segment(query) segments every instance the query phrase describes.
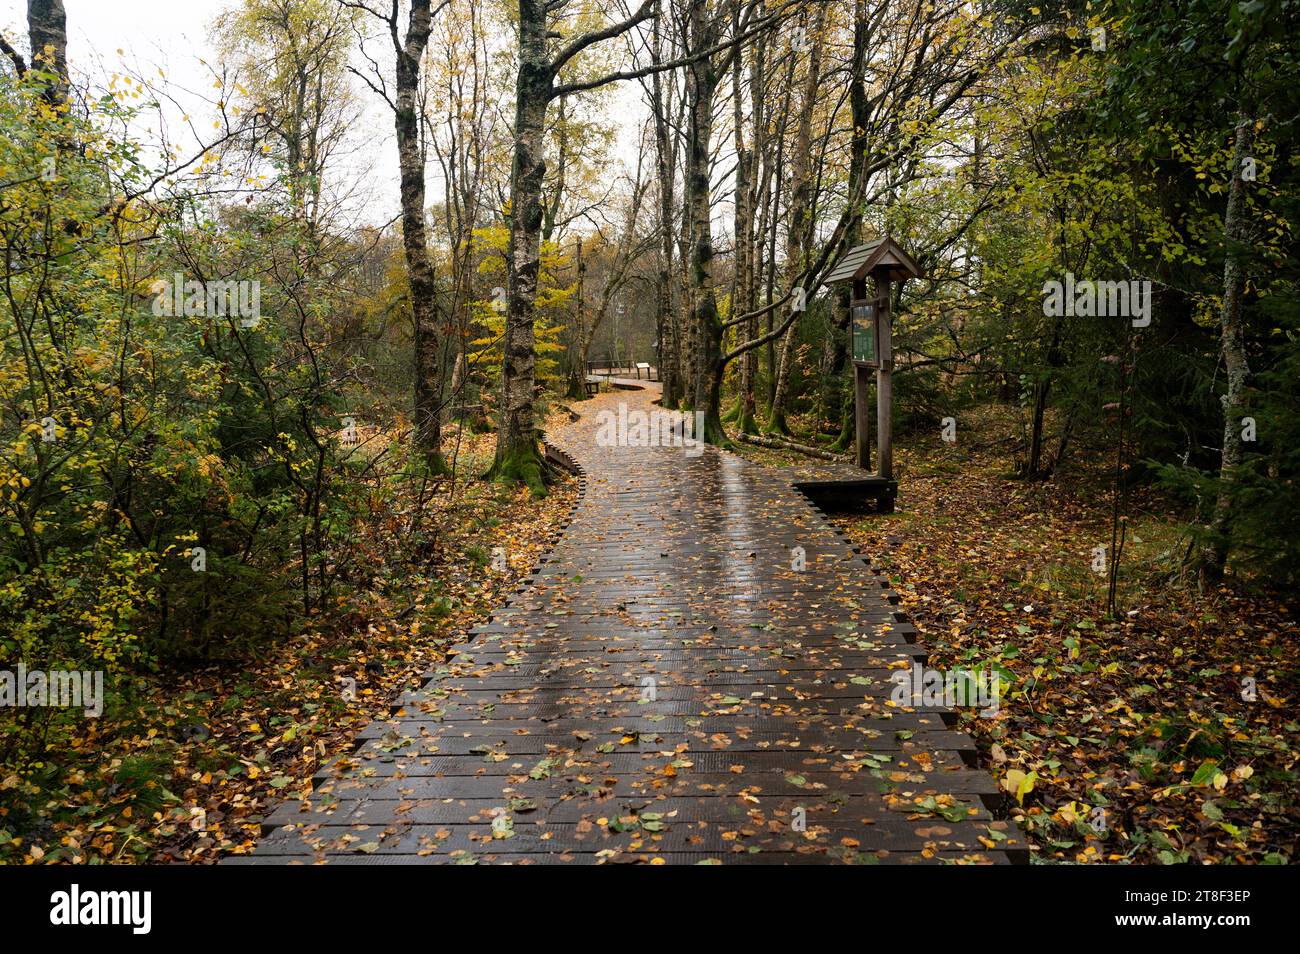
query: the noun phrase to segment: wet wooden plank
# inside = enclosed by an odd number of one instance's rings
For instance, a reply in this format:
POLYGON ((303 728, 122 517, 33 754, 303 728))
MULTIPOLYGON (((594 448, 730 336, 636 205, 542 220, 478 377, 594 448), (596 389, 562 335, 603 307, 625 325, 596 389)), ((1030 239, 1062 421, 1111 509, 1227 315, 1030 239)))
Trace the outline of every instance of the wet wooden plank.
POLYGON ((843 470, 778 472, 707 447, 603 445, 601 428, 622 415, 656 412, 657 385, 628 383, 582 404, 583 415, 548 441, 550 454, 580 475, 583 496, 564 533, 520 590, 450 650, 448 660, 357 736, 357 748, 324 767, 309 800, 283 802, 265 821, 264 836, 253 855, 231 863, 548 863, 1004 864, 1023 847, 1017 831, 991 814, 1000 797, 993 779, 975 766, 973 744, 948 710, 897 704, 892 679, 926 657, 884 576, 831 527, 796 484, 863 481, 843 470))

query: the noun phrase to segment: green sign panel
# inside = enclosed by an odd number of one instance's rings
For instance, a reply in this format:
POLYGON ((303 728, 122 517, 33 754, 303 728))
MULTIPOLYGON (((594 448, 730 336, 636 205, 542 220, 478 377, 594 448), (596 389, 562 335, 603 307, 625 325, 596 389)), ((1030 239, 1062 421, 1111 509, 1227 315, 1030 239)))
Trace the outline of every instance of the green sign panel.
POLYGON ((873 302, 855 302, 852 306, 853 358, 855 362, 873 364, 877 361, 876 344, 876 310, 873 302))

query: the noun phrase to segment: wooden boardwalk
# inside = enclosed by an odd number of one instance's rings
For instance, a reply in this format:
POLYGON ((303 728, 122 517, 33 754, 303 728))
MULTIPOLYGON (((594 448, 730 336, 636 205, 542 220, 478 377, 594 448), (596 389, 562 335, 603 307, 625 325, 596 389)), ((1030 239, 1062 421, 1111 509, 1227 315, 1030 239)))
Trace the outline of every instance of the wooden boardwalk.
POLYGON ((989 815, 998 795, 994 779, 974 765, 972 740, 949 726, 952 714, 892 705, 890 673, 925 658, 887 583, 791 484, 790 475, 708 448, 597 446, 598 411, 652 410, 655 384, 582 402, 582 419, 550 437, 582 473, 583 494, 560 541, 515 597, 468 637, 423 687, 400 698, 391 717, 364 730, 357 750, 323 771, 311 802, 287 801, 271 815, 256 850, 233 863, 470 863, 1005 863, 1024 846, 1014 827, 989 815))

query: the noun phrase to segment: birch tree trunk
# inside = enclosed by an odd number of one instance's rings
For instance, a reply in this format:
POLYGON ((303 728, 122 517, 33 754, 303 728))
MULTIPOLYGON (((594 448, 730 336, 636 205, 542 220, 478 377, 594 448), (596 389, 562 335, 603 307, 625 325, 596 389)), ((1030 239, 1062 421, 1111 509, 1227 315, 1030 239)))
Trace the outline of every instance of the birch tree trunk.
MULTIPOLYGON (((710 166, 713 124, 713 99, 719 83, 718 69, 711 56, 702 56, 689 66, 688 142, 686 160, 687 212, 691 229, 690 286, 694 303, 693 320, 697 344, 694 372, 694 410, 703 414, 703 433, 697 437, 718 445, 727 442, 720 415, 721 380, 724 369, 721 361, 723 326, 716 299, 710 194, 710 166)), ((689 27, 692 49, 700 51, 709 49, 716 41, 717 31, 713 22, 705 23, 704 0, 692 0, 689 12, 689 27)))
POLYGON ((1241 312, 1245 275, 1240 247, 1247 237, 1243 166, 1253 147, 1254 119, 1242 116, 1237 123, 1233 170, 1224 219, 1224 229, 1227 245, 1225 258, 1221 315, 1221 351, 1227 377, 1227 389, 1221 400, 1224 411, 1224 426, 1219 477, 1220 486, 1210 526, 1210 535, 1200 555, 1199 568, 1207 579, 1219 579, 1226 566, 1230 543, 1229 530, 1235 507, 1236 471, 1242 459, 1241 436, 1243 401, 1249 370, 1243 339, 1241 312))
POLYGON ((428 252, 425 216, 424 156, 421 148, 418 91, 421 61, 428 42, 432 20, 429 0, 413 0, 405 40, 399 44, 395 32, 396 76, 395 129, 399 154, 402 239, 412 305, 414 349, 414 449, 432 473, 445 473, 446 466, 441 453, 441 370, 438 359, 439 337, 437 323, 436 278, 428 252))
MULTIPOLYGON (((679 408, 685 392, 681 368, 681 352, 682 342, 681 323, 673 306, 674 298, 672 290, 675 235, 673 209, 675 170, 675 158, 661 74, 657 72, 651 76, 652 109, 655 126, 656 163, 659 182, 658 204, 659 258, 656 278, 660 332, 659 374, 662 385, 662 405, 668 408, 679 408)), ((653 63, 662 62, 662 40, 660 20, 656 18, 652 37, 653 63)))
MULTIPOLYGON (((745 147, 742 85, 742 54, 734 57, 732 70, 733 122, 737 161, 734 184, 734 234, 735 264, 731 300, 732 317, 754 310, 748 294, 751 287, 752 232, 754 219, 753 198, 753 177, 754 151, 745 147)), ((740 383, 735 419, 738 430, 743 433, 754 432, 753 372, 755 368, 751 351, 742 358, 740 369, 740 383)), ((757 325, 751 320, 740 326, 748 340, 752 340, 757 325)), ((738 19, 734 19, 732 28, 738 33, 738 19)))
POLYGON ((519 69, 516 88, 516 110, 510 217, 508 302, 504 342, 502 399, 495 460, 489 477, 526 484, 536 495, 544 493, 543 475, 544 465, 538 447, 534 394, 536 380, 535 335, 535 304, 540 266, 540 240, 543 216, 541 198, 545 172, 544 135, 546 109, 552 90, 552 71, 546 48, 545 4, 540 0, 519 0, 519 69))
MULTIPOLYGON (((805 266, 811 239, 811 138, 812 114, 817 98, 821 59, 821 37, 826 7, 820 6, 807 43, 811 48, 796 130, 796 140, 790 165, 791 193, 785 268, 785 281, 787 288, 792 287, 805 266)), ((794 350, 799 324, 797 319, 782 338, 777 366, 775 388, 766 432, 787 435, 789 431, 785 416, 789 395, 794 350)))
MULTIPOLYGON (((746 218, 749 229, 742 234, 745 247, 745 280, 740 308, 743 313, 756 311, 763 264, 763 237, 766 233, 769 203, 767 197, 771 179, 772 164, 767 154, 768 144, 767 127, 771 110, 766 104, 766 36, 756 37, 750 73, 751 121, 752 126, 751 145, 746 177, 748 188, 746 218), (763 209, 756 233, 753 229, 758 209, 763 209), (760 162, 762 167, 761 177, 756 173, 760 162)), ((738 428, 743 433, 756 433, 756 392, 758 373, 759 349, 750 349, 741 358, 741 401, 738 428)), ((758 319, 752 316, 745 324, 746 340, 755 340, 758 335, 758 319)))
POLYGON ((551 0, 519 0, 518 55, 514 149, 511 181, 508 298, 503 350, 502 393, 495 460, 488 476, 502 481, 524 483, 537 495, 544 495, 545 462, 541 456, 535 417, 536 373, 535 305, 540 271, 540 251, 544 214, 542 195, 546 166, 544 153, 546 111, 551 100, 616 81, 624 74, 612 73, 579 83, 555 85, 555 79, 567 63, 589 46, 618 37, 653 15, 651 0, 646 0, 628 19, 576 36, 553 54, 547 48, 548 39, 564 37, 548 28, 547 16, 565 5, 551 0))
POLYGON ((56 104, 66 100, 68 92, 68 80, 66 56, 67 37, 65 9, 62 0, 28 0, 28 24, 31 49, 31 61, 29 65, 32 69, 54 74, 57 78, 45 86, 44 96, 49 103, 56 104))
MULTIPOLYGON (((850 362, 849 347, 851 290, 846 283, 837 291, 831 333, 827 336, 823 360, 823 415, 830 424, 840 424, 840 433, 832 448, 837 451, 847 449, 855 439, 852 413, 846 413, 846 381, 843 372, 850 362)), ((870 108, 866 90, 865 68, 868 39, 866 0, 855 0, 853 52, 851 66, 850 107, 854 130, 850 144, 851 155, 848 182, 849 195, 855 194, 866 163, 867 129, 870 108)), ((846 247, 854 247, 862 241, 861 208, 853 210, 853 216, 846 233, 846 247)))
POLYGON ((580 236, 575 243, 576 277, 576 289, 574 297, 574 327, 572 331, 568 360, 568 368, 566 396, 573 400, 583 400, 586 396, 587 355, 590 337, 586 322, 585 305, 585 275, 586 267, 583 255, 583 243, 580 236))

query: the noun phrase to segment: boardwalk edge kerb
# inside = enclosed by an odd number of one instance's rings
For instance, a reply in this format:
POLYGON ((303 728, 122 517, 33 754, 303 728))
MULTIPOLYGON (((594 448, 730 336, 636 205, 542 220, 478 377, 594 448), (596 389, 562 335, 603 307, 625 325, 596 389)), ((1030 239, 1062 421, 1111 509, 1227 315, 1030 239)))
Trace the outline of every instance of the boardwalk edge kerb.
MULTIPOLYGON (((788 481, 789 488, 805 502, 823 528, 842 539, 861 559, 870 574, 881 582, 882 596, 891 606, 901 606, 901 597, 882 568, 874 565, 870 556, 840 527, 830 521, 830 514, 807 489, 808 480, 791 474, 788 481)), ((928 664, 930 656, 929 648, 918 627, 905 610, 895 609, 892 614, 898 624, 897 631, 909 642, 921 650, 918 660, 923 664, 928 664)), ((981 799, 993 816, 999 820, 1010 821, 1011 817, 1003 797, 981 799)), ((1028 848, 1000 848, 1013 864, 1027 864, 1031 861, 1028 848)), ((942 712, 939 716, 949 728, 960 730, 961 720, 956 712, 942 712)), ((988 771, 979 761, 978 752, 960 753, 970 768, 988 771)), ((719 454, 741 460, 748 460, 725 447, 715 447, 719 454)))
MULTIPOLYGON (((881 567, 873 565, 871 558, 842 528, 830 522, 829 513, 798 483, 792 480, 791 488, 806 501, 822 523, 846 542, 861 559, 871 574, 881 581, 883 598, 893 606, 901 606, 901 597, 881 567)), ((898 630, 908 641, 922 651, 918 659, 923 664, 928 664, 930 656, 929 646, 915 623, 904 609, 895 609, 892 614, 899 624, 898 630)), ((994 818, 1004 821, 1012 821, 1004 797, 982 799, 994 818)), ((1001 848, 1012 864, 1029 864, 1031 859, 1028 848, 1001 848)), ((977 751, 960 753, 970 768, 988 771, 987 767, 981 765, 977 751)), ((956 712, 944 712, 939 715, 948 727, 960 731, 961 720, 956 712)), ((732 453, 721 448, 721 453, 732 453)))

